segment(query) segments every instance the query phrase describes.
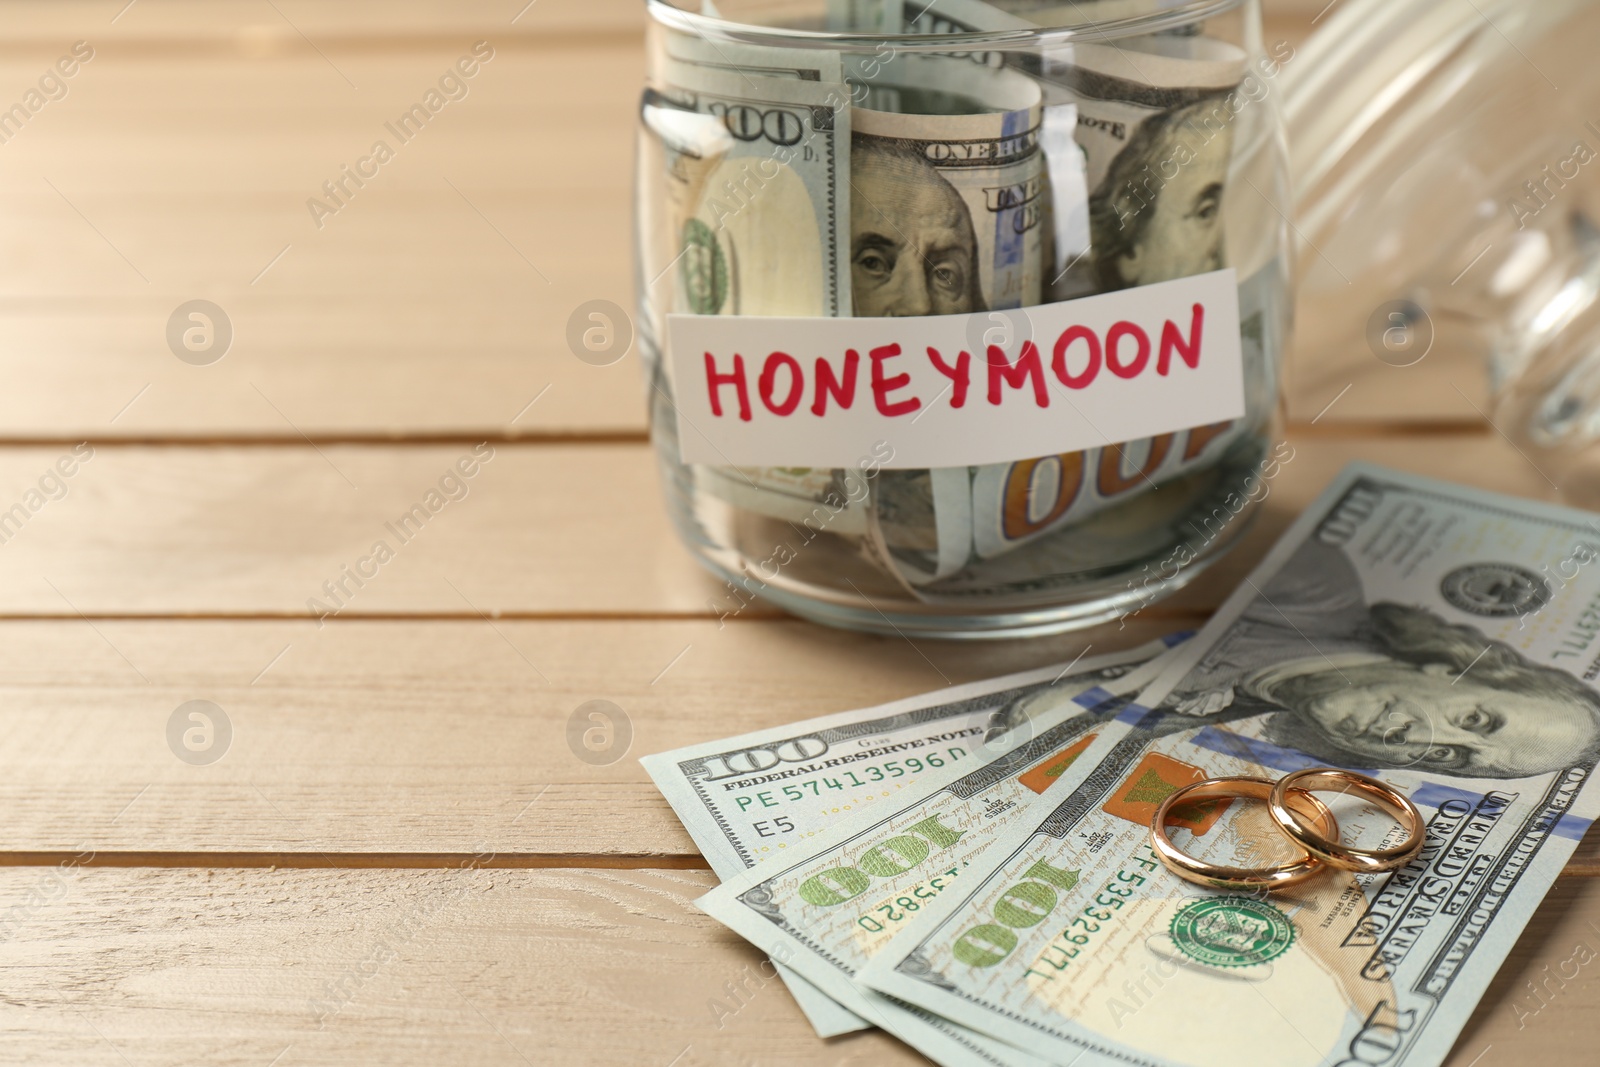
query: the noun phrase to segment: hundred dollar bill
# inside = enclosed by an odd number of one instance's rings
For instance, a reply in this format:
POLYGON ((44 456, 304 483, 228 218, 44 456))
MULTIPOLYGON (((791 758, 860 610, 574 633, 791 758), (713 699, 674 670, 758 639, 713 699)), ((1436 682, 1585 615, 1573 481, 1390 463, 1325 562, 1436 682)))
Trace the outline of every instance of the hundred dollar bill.
MULTIPOLYGON (((1235 119, 1243 106, 1235 94, 1247 70, 1247 54, 1233 43, 1198 32, 1165 32, 1125 38, 1110 44, 1071 40, 1041 54, 965 53, 960 57, 977 64, 1025 69, 1042 83, 1044 112, 1074 123, 1067 136, 1052 140, 1048 129, 1043 132, 1053 170, 1076 164, 1086 167, 1087 205, 1076 196, 1055 198, 1055 258, 1046 298, 1056 300, 1214 271, 1226 263, 1221 205, 1233 154, 1235 119)), ((943 34, 1079 25, 1150 13, 1148 0, 933 0, 833 0, 829 18, 899 33, 943 34)))
MULTIPOLYGON (((1221 208, 1233 149, 1234 122, 1226 100, 1243 78, 1246 53, 1228 42, 1205 36, 1161 34, 1122 40, 1113 45, 1076 42, 1050 51, 1037 65, 1050 111, 1069 101, 1075 120, 1073 138, 1089 192, 1084 219, 1069 226, 1065 217, 1077 204, 1057 203, 1057 251, 1047 298, 1057 300, 1203 273, 1226 264, 1221 208)), ((1137 442, 1113 443, 1079 453, 972 470, 973 568, 938 593, 956 599, 989 589, 1018 569, 1011 560, 984 563, 1060 532, 1050 549, 1031 552, 1023 567, 1041 572, 1045 558, 1075 555, 1112 563, 1114 556, 1091 549, 1100 525, 1127 526, 1117 514, 1096 525, 1092 518, 1118 506, 1152 532, 1188 517, 1191 505, 1218 481, 1207 469, 1228 473, 1260 461, 1257 435, 1270 419, 1271 404, 1258 386, 1244 419, 1137 442), (1159 498, 1127 506, 1148 492, 1159 498)), ((1066 4, 1003 3, 990 15, 982 3, 967 17, 984 29, 1008 29, 1019 19, 1041 25, 1069 24, 1127 14, 1119 0, 1066 4)), ((1271 263, 1240 283, 1241 322, 1248 322, 1280 277, 1271 263)), ((1243 337, 1252 382, 1270 384, 1274 354, 1262 352, 1259 318, 1255 337, 1243 337)))
POLYGON ((842 81, 842 60, 839 53, 824 49, 792 49, 719 40, 679 33, 662 33, 658 38, 660 51, 672 60, 733 75, 738 81, 772 78, 805 81, 834 86, 842 81))
MULTIPOLYGON (((952 315, 1038 304, 1043 286, 1045 162, 1038 144, 1042 98, 1037 84, 1019 73, 972 63, 959 56, 898 54, 887 60, 869 59, 855 66, 852 86, 861 105, 852 110, 852 207, 850 233, 853 311, 860 316, 952 315)), ((947 576, 967 563, 971 541, 964 468, 883 472, 875 480, 870 543, 881 566, 914 587, 947 576)))
POLYGON ((856 315, 935 315, 1014 307, 1038 302, 1042 281, 1041 199, 1045 164, 1037 146, 1042 95, 1037 82, 1015 71, 986 68, 956 57, 899 53, 883 60, 869 58, 851 64, 857 105, 852 111, 851 200, 852 294, 856 315))
MULTIPOLYGON (((850 260, 850 276, 835 283, 857 315, 936 314, 1037 303, 1042 283, 1042 158, 1037 145, 1039 88, 1015 71, 980 68, 952 56, 853 56, 845 86, 837 69, 805 68, 805 54, 668 40, 665 66, 670 87, 718 90, 706 109, 724 120, 700 139, 718 147, 684 155, 682 190, 684 276, 680 309, 705 314, 841 314, 839 299, 818 307, 788 273, 810 262, 804 253, 793 260, 789 229, 804 230, 850 260), (849 196, 823 202, 812 190, 810 215, 780 198, 770 158, 748 159, 732 144, 747 127, 772 137, 770 113, 759 98, 779 71, 808 96, 857 105, 839 109, 829 147, 848 177, 849 196), (751 302, 741 295, 760 289, 765 295, 751 302), (774 300, 799 301, 801 306, 779 306, 774 300)), ((848 538, 872 534, 866 547, 889 572, 920 579, 930 545, 934 575, 966 562, 969 521, 951 506, 927 524, 926 473, 880 475, 877 501, 842 488, 857 472, 824 469, 706 470, 696 475, 703 489, 730 503, 786 522, 806 522, 822 505, 848 503, 841 518, 829 513, 828 532, 848 538)))
MULTIPOLYGON (((992 0, 992 6, 1006 14, 1024 21, 1027 25, 1045 27, 1070 27, 1150 15, 1158 10, 1183 7, 1186 0, 992 0)), ((1199 32, 1203 24, 1188 23, 1162 32, 1168 35, 1193 36, 1199 32)), ((950 0, 938 0, 941 5, 950 0)))
MULTIPOLYGON (((655 274, 674 272, 676 284, 656 287, 654 278, 642 279, 642 289, 659 319, 669 312, 702 314, 835 316, 850 313, 847 219, 850 201, 850 109, 838 53, 748 46, 665 34, 657 44, 663 83, 645 93, 644 124, 653 134, 641 154, 658 154, 666 173, 669 205, 648 228, 655 274), (670 305, 659 307, 657 291, 673 296, 670 305)), ((841 491, 848 472, 822 469, 745 469, 700 467, 692 475, 698 488, 735 506, 789 522, 800 521, 827 505, 830 533, 859 539, 866 531, 866 493, 841 491)), ((675 427, 668 380, 656 374, 652 401, 675 427)))
POLYGON ((822 314, 826 304, 837 315, 848 302, 847 279, 841 276, 841 261, 823 246, 832 229, 831 211, 848 204, 848 120, 835 124, 834 113, 845 109, 839 55, 822 50, 783 49, 714 41, 661 30, 647 36, 654 79, 641 100, 640 178, 665 189, 664 204, 651 197, 641 201, 641 296, 655 317, 717 303, 716 311, 735 313, 748 302, 754 314, 822 314), (775 296, 794 312, 761 310, 774 293, 760 288, 761 277, 793 238, 790 263, 804 281, 775 296), (656 284, 677 267, 679 285, 656 284), (736 232, 727 223, 738 216, 744 217, 736 232))
POLYGON ((850 469, 770 467, 760 468, 698 467, 696 477, 698 485, 730 504, 815 531, 859 537, 867 532, 866 501, 870 494, 870 477, 864 469, 850 469))
MULTIPOLYGON (((849 257, 848 310, 862 316, 952 313, 1037 302, 1042 283, 1042 159, 1037 143, 1039 88, 1018 72, 979 68, 959 58, 899 55, 890 53, 852 57, 842 74, 818 70, 819 78, 844 78, 844 84, 822 89, 832 100, 848 99, 849 138, 836 137, 833 149, 848 174, 849 199, 841 198, 814 225, 831 228, 824 242, 849 257)), ((830 506, 827 532, 847 538, 869 535, 862 547, 891 575, 914 581, 964 564, 970 521, 951 506, 930 522, 926 473, 879 473, 875 500, 843 487, 858 472, 820 469, 718 471, 707 468, 696 477, 704 489, 727 502, 782 521, 807 523, 821 506, 849 502, 839 519, 830 506)), ((714 174, 703 181, 702 204, 685 230, 729 243, 726 263, 791 299, 797 292, 767 258, 786 258, 791 242, 756 211, 733 210, 742 203, 789 218, 801 230, 813 224, 802 213, 770 198, 762 163, 752 177, 744 161, 742 182, 714 174), (742 217, 764 229, 741 242, 736 224, 742 217)), ((741 55, 719 64, 721 45, 695 44, 692 63, 669 61, 670 80, 686 84, 715 84, 731 92, 763 80, 743 72, 741 55)), ((823 309, 775 307, 769 299, 749 306, 732 298, 690 302, 686 310, 710 314, 842 314, 836 302, 823 309)), ((751 57, 764 72, 799 63, 781 49, 751 57)), ((726 292, 748 291, 757 281, 742 286, 731 280, 726 292)), ((807 82, 803 68, 793 80, 807 82)))
POLYGON ((683 148, 668 165, 679 219, 677 270, 679 310, 685 313, 782 316, 841 315, 849 308, 848 252, 836 219, 849 211, 849 112, 840 82, 800 77, 770 77, 670 58, 664 61, 665 79, 658 125, 683 148), (699 117, 699 122, 669 114, 677 109, 699 117))
MULTIPOLYGON (((1038 25, 1031 20, 1013 15, 984 0, 835 0, 828 0, 827 15, 829 29, 840 31, 932 35, 1006 29, 1029 29, 1038 25)), ((970 54, 979 62, 997 66, 1003 62, 999 53, 970 54)))
MULTIPOLYGON (((1119 83, 1052 59, 1050 88, 1067 103, 1030 102, 1027 137, 1013 142, 1030 159, 1027 183, 1014 183, 1012 195, 995 195, 999 182, 980 182, 992 201, 1014 204, 1012 219, 1029 233, 1024 284, 1008 288, 986 284, 957 310, 988 310, 995 328, 970 342, 978 354, 994 332, 1008 345, 1029 329, 1025 312, 1000 313, 1040 302, 1050 280, 1063 281, 1071 272, 1063 269, 1052 279, 1035 278, 1069 242, 1088 252, 1093 200, 1083 190, 1093 180, 1105 199, 1123 179, 1107 160, 1115 155, 1134 171, 1164 164, 1158 150, 1174 148, 1163 123, 1177 122, 1181 170, 1152 184, 1145 175, 1142 201, 1117 193, 1116 232, 1102 226, 1093 246, 1125 269, 1125 284, 1144 284, 1214 268, 1222 262, 1220 197, 1231 149, 1231 122, 1201 138, 1190 136, 1190 103, 1204 101, 1215 106, 1242 74, 1244 53, 1221 40, 1155 39, 1138 42, 1151 51, 1118 67, 1105 57, 1124 54, 1104 46, 1075 46, 1067 55, 1126 74, 1133 64, 1151 83, 1119 83), (1115 131, 1126 137, 1135 120, 1146 135, 1131 142, 1126 153, 1106 151, 1106 115, 1115 115, 1115 131), (1051 125, 1040 117, 1063 119, 1050 157, 1040 147, 1051 125), (1197 207, 1184 199, 1191 184, 1205 194, 1197 207), (1174 254, 1172 245, 1185 242, 1190 256, 1174 254), (1173 114, 1155 113, 1163 101, 1173 114), (1180 206, 1187 221, 1173 221, 1180 206), (1204 152, 1184 147, 1192 139, 1204 152)), ((1049 557, 1057 573, 1080 574, 1085 558, 1110 566, 1115 559, 1089 550, 1101 532, 1072 530, 1097 514, 1183 478, 1187 481, 1133 512, 1142 518, 1162 503, 1175 521, 1218 480, 1204 475, 1232 450, 1237 468, 1257 461, 1261 443, 1249 440, 1270 419, 1270 405, 1255 405, 1245 419, 1136 442, 1108 442, 1102 448, 981 467, 883 472, 871 516, 879 560, 923 600, 962 599, 1020 579, 1023 584, 1051 569, 1038 559, 982 565, 1060 530, 1069 534, 1049 557)), ((932 6, 899 0, 854 3, 848 17, 892 24, 901 32, 941 33, 1016 28, 1029 23, 976 0, 944 0, 932 6)), ((1015 70, 993 70, 999 54, 909 57, 897 63, 875 64, 881 79, 869 84, 868 98, 897 98, 909 59, 922 63, 928 86, 988 88, 991 98, 1014 80, 1029 85, 1015 70)), ((856 182, 854 300, 858 314, 909 313, 873 307, 875 277, 863 269, 861 241, 871 234, 872 208, 887 197, 868 194, 856 182)), ((855 110, 853 145, 858 156, 874 128, 870 110, 855 110)), ((1277 278, 1277 272, 1264 268, 1246 284, 1252 291, 1277 278)), ((922 314, 945 310, 913 288, 922 314)), ((959 120, 942 114, 928 129, 939 132, 959 120)), ((925 155, 948 142, 932 141, 925 155)), ((905 116, 891 117, 903 132, 905 116)), ((903 219, 898 232, 914 232, 903 219)))
POLYGON ((1113 45, 1080 43, 1050 53, 1042 62, 1041 78, 1066 91, 1077 106, 1076 140, 1085 157, 1091 254, 1057 278, 1051 297, 1058 299, 1133 287, 1218 270, 1227 264, 1223 203, 1232 163, 1237 112, 1228 103, 1246 73, 1246 53, 1234 44, 1208 36, 1147 35, 1113 45))
MULTIPOLYGON (((987 760, 1020 738, 1026 710, 1014 707, 1013 692, 1044 683, 1070 695, 1123 678, 1170 646, 1159 640, 1129 651, 1081 658, 1070 664, 960 687, 873 707, 849 711, 643 757, 640 761, 718 875, 725 880, 766 859, 790 853, 840 819, 902 793, 928 774, 945 767, 987 760)), ((861 1021, 788 971, 785 979, 824 1037, 861 1027, 861 1021)))
MULTIPOLYGON (((908 917, 953 882, 1011 815, 1053 783, 1107 721, 1119 694, 1134 692, 1155 674, 1159 660, 1128 672, 1127 667, 1154 651, 1150 646, 1114 660, 1119 677, 1111 678, 1101 666, 1099 684, 1085 688, 1081 674, 1065 685, 1062 670, 1050 669, 984 683, 971 693, 969 714, 997 715, 1007 730, 999 736, 1000 754, 978 766, 951 763, 883 796, 846 819, 836 819, 754 869, 731 878, 698 903, 702 908, 761 947, 777 954, 830 996, 939 1060, 966 1059, 978 1048, 984 1057, 1011 1063, 1030 1062, 1022 1054, 984 1041, 931 1015, 861 991, 850 978, 908 917)), ((992 718, 966 728, 990 731, 992 718)))
MULTIPOLYGON (((984 868, 933 901, 860 976, 867 985, 983 1032, 1064 1059, 1085 1048, 1118 1053, 1126 1063, 1219 1067, 1270 1058, 1278 1065, 1431 1067, 1442 1062, 1500 964, 1600 808, 1593 772, 1600 757, 1600 624, 1600 521, 1593 515, 1355 464, 1310 507, 1200 634, 1172 656, 1157 679, 1082 758, 1048 803, 1033 809, 985 854, 984 868), (1362 769, 1406 792, 1426 816, 1426 846, 1407 867, 1377 876, 1330 871, 1287 892, 1253 895, 1203 889, 1169 875, 1148 848, 1149 823, 1159 803, 1186 783, 1217 775, 1275 776, 1316 764, 1362 769)), ((1174 822, 1174 842, 1202 860, 1250 866, 1278 860, 1279 839, 1260 804, 1240 801, 1192 806, 1174 822)), ((1345 841, 1367 848, 1396 843, 1393 822, 1369 806, 1334 800, 1345 841)))

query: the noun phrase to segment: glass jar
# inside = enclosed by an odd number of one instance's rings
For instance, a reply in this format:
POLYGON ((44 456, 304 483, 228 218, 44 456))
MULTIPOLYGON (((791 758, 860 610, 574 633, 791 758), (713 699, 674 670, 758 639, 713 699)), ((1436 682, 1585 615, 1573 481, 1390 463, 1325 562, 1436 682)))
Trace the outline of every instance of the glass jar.
POLYGON ((1296 368, 1329 399, 1356 380, 1381 383, 1411 376, 1410 396, 1424 380, 1440 398, 1434 412, 1487 420, 1500 438, 1530 461, 1530 493, 1553 487, 1578 506, 1600 507, 1600 69, 1592 55, 1600 33, 1600 4, 1592 0, 1482 0, 1472 3, 1348 0, 1331 13, 1284 78, 1299 241, 1296 368))
POLYGON ((636 201, 638 334, 667 506, 688 548, 727 584, 711 610, 732 617, 758 597, 820 622, 868 631, 963 637, 1045 634, 1129 615, 1184 584, 1237 540, 1285 457, 1273 441, 1288 315, 1287 174, 1276 101, 1294 49, 1263 41, 1257 0, 796 0, 706 0, 700 11, 649 0, 647 85, 641 103, 636 201))

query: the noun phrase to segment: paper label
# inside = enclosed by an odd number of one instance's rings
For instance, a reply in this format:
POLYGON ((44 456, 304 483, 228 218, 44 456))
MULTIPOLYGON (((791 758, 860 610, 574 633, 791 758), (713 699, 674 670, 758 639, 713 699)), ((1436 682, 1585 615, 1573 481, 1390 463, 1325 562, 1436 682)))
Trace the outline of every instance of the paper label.
POLYGON ((850 467, 892 445, 893 459, 880 466, 910 469, 981 465, 1077 451, 1239 418, 1246 413, 1236 277, 1230 269, 1064 302, 976 314, 898 318, 799 318, 669 315, 668 335, 683 462, 727 466, 850 467))

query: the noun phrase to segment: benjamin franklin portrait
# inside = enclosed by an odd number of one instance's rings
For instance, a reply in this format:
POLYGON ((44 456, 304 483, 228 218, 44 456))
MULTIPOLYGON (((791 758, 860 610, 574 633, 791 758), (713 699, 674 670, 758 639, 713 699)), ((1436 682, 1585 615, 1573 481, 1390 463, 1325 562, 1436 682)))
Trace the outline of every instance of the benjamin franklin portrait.
POLYGON ((1112 291, 1213 271, 1224 266, 1223 192, 1230 162, 1233 129, 1230 112, 1219 96, 1208 96, 1196 102, 1145 119, 1116 157, 1089 201, 1094 270, 1103 290, 1112 291))
POLYGON ((986 310, 980 286, 977 238, 969 209, 954 187, 915 148, 892 140, 856 134, 852 139, 851 208, 851 270, 855 314, 861 316, 913 316, 955 314, 986 310))
MULTIPOLYGON (((1474 626, 1449 621, 1427 608, 1385 601, 1368 604, 1359 576, 1342 551, 1311 540, 1303 546, 1156 709, 1168 713, 1151 728, 1159 735, 1258 718, 1263 738, 1331 766, 1372 770, 1409 768, 1449 776, 1503 779, 1533 776, 1600 759, 1600 696, 1569 673, 1532 662, 1506 643, 1488 639, 1474 626)), ((1061 700, 1048 689, 1025 700, 1061 700)))

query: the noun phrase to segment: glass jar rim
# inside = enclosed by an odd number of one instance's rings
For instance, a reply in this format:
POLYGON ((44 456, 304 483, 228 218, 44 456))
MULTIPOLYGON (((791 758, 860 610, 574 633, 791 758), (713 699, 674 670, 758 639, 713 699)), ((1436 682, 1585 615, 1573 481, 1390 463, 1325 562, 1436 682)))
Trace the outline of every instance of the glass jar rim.
POLYGON ((1144 14, 1066 27, 1046 27, 929 35, 788 29, 733 22, 724 18, 688 11, 665 0, 645 0, 647 12, 656 23, 701 37, 731 43, 790 48, 873 51, 885 44, 907 53, 943 53, 967 51, 1022 51, 1070 43, 1107 41, 1157 32, 1196 22, 1241 6, 1246 0, 1192 0, 1144 14))

